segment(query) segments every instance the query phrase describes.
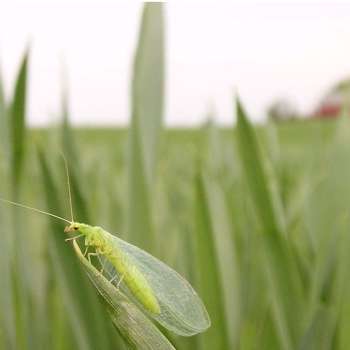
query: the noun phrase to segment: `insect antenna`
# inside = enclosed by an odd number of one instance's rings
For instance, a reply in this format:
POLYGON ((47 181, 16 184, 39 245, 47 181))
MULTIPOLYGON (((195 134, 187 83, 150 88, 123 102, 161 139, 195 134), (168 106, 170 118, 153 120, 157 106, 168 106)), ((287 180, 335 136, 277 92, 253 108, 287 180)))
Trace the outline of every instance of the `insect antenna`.
POLYGON ((69 173, 68 164, 67 160, 64 154, 62 152, 61 155, 64 161, 66 174, 67 181, 68 193, 69 202, 71 217, 71 223, 75 223, 73 213, 72 198, 71 193, 70 178, 69 173))
POLYGON ((39 213, 53 217, 60 220, 64 221, 68 223, 72 223, 70 221, 57 215, 51 213, 35 208, 22 204, 5 199, 1 198, 0 197, 0 201, 9 204, 26 209, 34 211, 38 213, 39 213))

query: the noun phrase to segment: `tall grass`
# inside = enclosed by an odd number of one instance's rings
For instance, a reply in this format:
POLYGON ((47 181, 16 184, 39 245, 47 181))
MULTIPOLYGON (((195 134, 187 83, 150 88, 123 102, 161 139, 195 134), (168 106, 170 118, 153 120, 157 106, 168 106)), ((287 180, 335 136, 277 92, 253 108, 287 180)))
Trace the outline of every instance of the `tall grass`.
POLYGON ((145 5, 140 30, 139 41, 134 59, 131 98, 132 108, 131 125, 129 130, 128 165, 128 195, 127 230, 130 241, 151 251, 156 247, 152 215, 152 201, 155 184, 155 172, 157 163, 159 140, 161 128, 163 108, 164 68, 163 7, 159 4, 145 5))
POLYGON ((155 325, 121 293, 105 284, 93 267, 84 263, 78 248, 64 242, 63 228, 60 222, 1 205, 0 302, 0 349, 120 349, 127 348, 150 349, 300 349, 348 349, 350 345, 350 301, 349 297, 350 229, 349 215, 350 201, 350 122, 346 115, 333 122, 307 121, 280 125, 253 126, 241 102, 237 98, 233 106, 237 119, 236 127, 220 129, 210 124, 198 130, 163 130, 162 119, 164 104, 164 10, 162 4, 146 4, 143 12, 139 40, 135 53, 131 96, 132 112, 131 125, 128 130, 73 129, 70 125, 68 99, 63 97, 61 127, 30 131, 25 125, 29 52, 24 55, 11 97, 6 100, 0 78, 0 121, 1 129, 0 194, 69 218, 66 181, 60 150, 66 154, 70 169, 74 211, 77 220, 100 225, 160 257, 191 281, 207 306, 212 322, 211 328, 205 333, 189 338, 178 337, 155 325), (100 295, 113 296, 114 309, 100 295))

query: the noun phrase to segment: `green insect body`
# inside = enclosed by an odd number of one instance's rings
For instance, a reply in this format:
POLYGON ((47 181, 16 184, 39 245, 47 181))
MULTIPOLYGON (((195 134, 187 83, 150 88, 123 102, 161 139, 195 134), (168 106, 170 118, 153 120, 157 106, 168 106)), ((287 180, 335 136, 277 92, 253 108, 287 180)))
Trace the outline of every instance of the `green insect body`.
POLYGON ((65 232, 78 232, 85 236, 85 245, 88 246, 94 247, 97 253, 103 255, 114 267, 121 277, 120 277, 139 302, 150 312, 156 314, 160 314, 160 306, 150 285, 145 277, 135 265, 131 263, 129 258, 114 244, 112 242, 112 235, 100 227, 93 227, 89 225, 80 223, 72 223, 70 226, 66 227, 65 232))
MULTIPOLYGON (((170 267, 141 249, 111 234, 99 227, 95 227, 81 223, 76 223, 73 216, 69 183, 68 169, 66 166, 71 214, 71 220, 59 216, 51 213, 2 198, 0 200, 2 202, 56 218, 69 224, 65 229, 65 233, 75 233, 74 237, 66 239, 73 240, 77 246, 76 239, 80 236, 85 236, 85 247, 93 247, 97 253, 88 253, 89 261, 91 254, 104 256, 109 272, 111 267, 117 271, 119 278, 118 286, 122 281, 129 291, 131 296, 137 301, 150 316, 165 328, 179 335, 190 336, 205 331, 210 325, 210 318, 203 303, 191 286, 186 280, 170 267)), ((80 253, 82 258, 86 261, 85 254, 80 253)))

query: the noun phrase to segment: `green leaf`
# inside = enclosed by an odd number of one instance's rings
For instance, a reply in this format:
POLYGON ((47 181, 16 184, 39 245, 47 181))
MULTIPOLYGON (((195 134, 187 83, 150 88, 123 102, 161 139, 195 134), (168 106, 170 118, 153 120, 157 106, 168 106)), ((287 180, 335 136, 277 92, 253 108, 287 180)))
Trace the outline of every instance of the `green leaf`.
MULTIPOLYGON (((31 299, 30 282, 28 279, 28 252, 25 248, 27 245, 27 238, 22 236, 23 231, 22 228, 23 221, 20 212, 13 207, 11 214, 12 226, 11 225, 13 245, 12 260, 12 291, 16 329, 16 346, 20 348, 23 347, 30 349, 34 347, 33 339, 36 339, 35 330, 30 318, 31 312, 31 299)), ((26 128, 25 124, 27 95, 27 73, 29 54, 27 50, 22 60, 16 80, 12 98, 7 115, 8 119, 9 133, 9 137, 10 161, 8 174, 10 174, 11 194, 13 200, 18 202, 20 191, 20 181, 24 173, 23 168, 25 149, 26 128)))
POLYGON ((129 238, 131 242, 151 252, 155 247, 154 243, 155 239, 153 230, 152 213, 151 205, 152 201, 152 191, 154 186, 157 161, 159 139, 163 112, 164 64, 164 44, 163 3, 145 3, 143 12, 138 45, 134 61, 132 87, 132 119, 129 133, 128 180, 128 230, 129 238))
POLYGON ((336 319, 334 310, 327 308, 323 307, 319 307, 318 311, 316 312, 311 324, 307 330, 304 336, 301 341, 299 349, 302 350, 324 350, 333 349, 333 343, 335 335, 336 323, 336 319))
POLYGON ((146 3, 144 7, 139 35, 139 41, 134 60, 132 88, 132 128, 131 133, 135 132, 140 140, 140 144, 142 157, 147 182, 150 186, 153 181, 156 163, 157 163, 157 151, 163 113, 164 95, 164 40, 163 3, 146 3), (133 130, 136 125, 138 126, 138 130, 133 130))
MULTIPOLYGON (((13 240, 10 223, 7 217, 1 208, 0 213, 1 229, 1 240, 2 252, 0 255, 0 274, 1 278, 0 299, 0 308, 2 311, 0 314, 0 348, 13 348, 15 345, 15 330, 13 310, 13 299, 11 281, 11 265, 13 246, 13 240)), ((1 145, 0 152, 2 163, 0 170, 3 178, 8 178, 9 146, 7 108, 4 93, 2 76, 0 73, 0 133, 1 145)), ((2 194, 7 192, 7 183, 2 182, 1 190, 2 194)))
POLYGON ((237 98, 237 142, 244 173, 259 222, 262 233, 262 243, 264 259, 263 271, 266 277, 266 282, 269 293, 275 324, 282 349, 294 349, 302 331, 303 321, 299 319, 303 312, 305 299, 300 276, 297 267, 293 248, 289 243, 284 227, 284 219, 273 176, 263 155, 255 133, 247 118, 245 112, 237 98))
POLYGON ((263 224, 264 233, 270 235, 284 235, 283 214, 281 211, 281 204, 275 192, 274 184, 271 177, 267 173, 267 162, 263 163, 261 151, 257 138, 238 99, 236 103, 237 111, 237 126, 238 132, 237 136, 238 148, 242 163, 250 190, 256 202, 256 210, 263 224))
POLYGON ((9 122, 7 114, 7 107, 4 92, 4 91, 2 75, 0 72, 0 129, 1 145, 1 149, 0 151, 4 158, 8 161, 9 161, 9 122))
MULTIPOLYGON (((195 244, 197 275, 197 286, 200 297, 201 296, 211 318, 211 326, 209 330, 200 336, 202 346, 206 349, 229 349, 234 347, 234 341, 231 337, 236 335, 235 324, 229 323, 230 316, 237 311, 232 309, 232 305, 235 304, 237 295, 235 290, 226 290, 226 292, 233 293, 231 302, 226 298, 225 291, 224 279, 223 273, 225 268, 222 264, 224 259, 230 259, 230 256, 220 257, 222 250, 222 246, 217 246, 218 237, 216 237, 217 231, 216 220, 212 211, 213 207, 209 202, 211 193, 207 193, 207 189, 202 176, 198 175, 196 181, 196 229, 195 244), (228 326, 233 326, 233 329, 228 326)), ((228 275, 226 282, 231 281, 232 276, 228 275)), ((221 234, 228 235, 227 231, 221 234)), ((226 241, 226 244, 233 244, 226 241)), ((236 267, 232 266, 233 270, 236 267)), ((226 236, 225 239, 230 238, 226 236)))
POLYGON ((29 50, 24 56, 20 67, 15 86, 12 102, 11 102, 9 115, 10 121, 11 153, 12 180, 13 190, 13 198, 16 199, 19 191, 19 184, 23 166, 24 153, 25 149, 24 143, 25 139, 25 121, 26 109, 27 87, 27 73, 29 54, 29 50))

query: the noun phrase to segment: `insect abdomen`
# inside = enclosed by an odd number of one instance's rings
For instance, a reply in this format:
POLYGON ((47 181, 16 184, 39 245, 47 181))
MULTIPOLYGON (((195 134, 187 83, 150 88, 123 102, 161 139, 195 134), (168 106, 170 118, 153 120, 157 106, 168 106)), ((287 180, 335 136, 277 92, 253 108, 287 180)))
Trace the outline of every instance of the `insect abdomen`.
POLYGON ((110 234, 99 227, 91 228, 92 233, 85 244, 94 246, 98 252, 106 257, 114 267, 128 288, 142 305, 149 311, 156 314, 160 314, 160 306, 152 289, 144 275, 129 259, 118 247, 113 244, 109 238, 110 234))
POLYGON ((160 307, 155 295, 145 276, 129 259, 111 240, 110 237, 111 235, 100 227, 89 227, 89 231, 85 232, 86 236, 85 244, 87 245, 94 246, 97 252, 105 256, 117 271, 120 277, 127 286, 128 288, 141 304, 149 311, 156 314, 160 314, 160 307))
POLYGON ((128 261, 126 256, 120 252, 117 254, 113 254, 113 253, 106 257, 112 264, 116 269, 123 280, 129 289, 133 294, 142 304, 146 309, 153 313, 160 314, 160 307, 158 302, 155 296, 153 291, 145 277, 135 265, 133 265, 128 261))

